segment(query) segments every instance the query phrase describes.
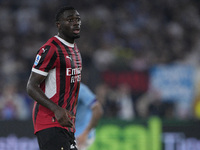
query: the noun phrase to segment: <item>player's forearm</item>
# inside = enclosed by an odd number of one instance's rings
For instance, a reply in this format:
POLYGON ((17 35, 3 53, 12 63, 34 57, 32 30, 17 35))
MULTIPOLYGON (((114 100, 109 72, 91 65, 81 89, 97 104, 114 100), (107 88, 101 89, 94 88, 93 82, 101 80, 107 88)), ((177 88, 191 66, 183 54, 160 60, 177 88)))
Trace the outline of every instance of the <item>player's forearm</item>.
POLYGON ((40 104, 45 107, 49 109, 54 112, 55 112, 55 111, 59 106, 49 99, 47 97, 41 89, 37 84, 28 83, 27 86, 27 91, 28 95, 40 104))
POLYGON ((98 122, 103 114, 103 110, 101 105, 98 101, 95 105, 94 107, 93 105, 92 112, 92 117, 89 124, 86 129, 85 132, 89 133, 91 130, 92 129, 97 126, 98 122))
POLYGON ((59 123, 61 126, 66 127, 73 127, 74 125, 73 123, 68 116, 71 116, 69 117, 74 118, 67 110, 59 106, 48 98, 45 94, 41 89, 39 86, 39 84, 29 81, 27 85, 27 92, 30 96, 31 97, 40 104, 49 109, 55 114, 55 118, 59 123))

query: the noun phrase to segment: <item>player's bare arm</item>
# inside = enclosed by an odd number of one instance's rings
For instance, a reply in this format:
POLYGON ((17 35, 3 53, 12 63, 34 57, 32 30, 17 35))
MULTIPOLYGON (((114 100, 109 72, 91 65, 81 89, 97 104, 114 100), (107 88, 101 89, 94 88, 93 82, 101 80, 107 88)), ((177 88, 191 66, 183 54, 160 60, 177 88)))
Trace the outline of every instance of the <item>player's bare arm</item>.
POLYGON ((100 105, 99 101, 95 101, 97 102, 92 106, 92 117, 90 122, 88 126, 89 127, 87 127, 85 132, 86 132, 90 133, 88 132, 95 127, 97 126, 95 125, 97 125, 99 120, 103 114, 103 110, 101 104, 100 105))
POLYGON ((90 131, 97 125, 99 120, 103 114, 103 109, 100 103, 98 101, 93 105, 92 110, 92 117, 89 124, 88 125, 84 132, 78 137, 77 138, 78 145, 80 148, 82 144, 83 145, 85 142, 90 131))
POLYGON ((55 116, 55 117, 62 127, 63 126, 68 127, 72 127, 74 126, 70 118, 74 118, 67 110, 59 106, 49 99, 47 97, 44 93, 39 86, 45 79, 47 77, 33 72, 32 72, 29 78, 27 85, 27 93, 36 101, 40 104, 49 109, 53 112, 54 112, 55 116))

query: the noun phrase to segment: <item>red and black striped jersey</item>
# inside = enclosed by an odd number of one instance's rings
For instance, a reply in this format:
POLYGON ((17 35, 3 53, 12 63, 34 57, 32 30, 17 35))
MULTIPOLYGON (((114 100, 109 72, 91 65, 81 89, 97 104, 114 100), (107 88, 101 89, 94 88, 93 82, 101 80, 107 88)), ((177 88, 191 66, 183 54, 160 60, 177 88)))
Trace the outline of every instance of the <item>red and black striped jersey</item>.
MULTIPOLYGON (((58 36, 54 36, 47 41, 39 50, 36 57, 34 64, 31 71, 40 74, 46 77, 45 81, 39 86, 43 91, 47 97, 60 106, 67 109, 69 111, 74 115, 76 114, 76 109, 77 101, 79 90, 81 78, 82 63, 81 56, 76 44, 71 44, 66 41, 58 36)), ((55 117, 53 112, 47 108, 39 104, 35 101, 33 112, 33 117, 34 131, 35 133, 40 130, 47 128, 54 127, 60 127, 65 128, 61 126, 56 120, 54 120, 55 117)), ((71 128, 66 128, 68 130, 75 133, 75 129, 71 128)), ((73 119, 74 124, 76 119, 73 119)))

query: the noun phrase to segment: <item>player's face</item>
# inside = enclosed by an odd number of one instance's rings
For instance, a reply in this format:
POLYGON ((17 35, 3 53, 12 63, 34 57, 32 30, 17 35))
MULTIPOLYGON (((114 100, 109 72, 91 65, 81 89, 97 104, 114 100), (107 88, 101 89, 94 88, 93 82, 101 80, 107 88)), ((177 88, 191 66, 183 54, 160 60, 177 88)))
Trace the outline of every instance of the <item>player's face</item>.
POLYGON ((79 13, 75 10, 69 10, 65 11, 61 19, 58 23, 59 34, 62 36, 60 37, 62 37, 69 42, 73 43, 75 39, 80 37, 80 33, 81 19, 79 13))

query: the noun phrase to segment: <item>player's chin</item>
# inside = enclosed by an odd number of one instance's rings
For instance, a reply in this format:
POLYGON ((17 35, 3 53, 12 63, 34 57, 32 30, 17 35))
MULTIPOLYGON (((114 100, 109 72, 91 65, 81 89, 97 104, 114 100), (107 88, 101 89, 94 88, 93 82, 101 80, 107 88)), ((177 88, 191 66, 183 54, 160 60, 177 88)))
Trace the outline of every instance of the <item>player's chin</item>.
POLYGON ((80 38, 80 34, 74 34, 74 39, 80 38))

